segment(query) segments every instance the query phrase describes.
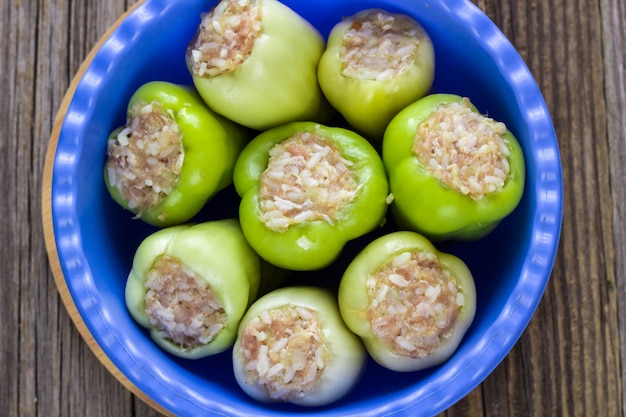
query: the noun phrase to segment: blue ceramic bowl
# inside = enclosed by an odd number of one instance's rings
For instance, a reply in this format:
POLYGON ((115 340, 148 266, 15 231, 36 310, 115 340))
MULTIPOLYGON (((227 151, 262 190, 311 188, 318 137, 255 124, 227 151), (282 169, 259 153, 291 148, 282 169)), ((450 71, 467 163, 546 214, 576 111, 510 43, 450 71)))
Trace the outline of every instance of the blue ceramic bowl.
MULTIPOLYGON (((482 112, 506 123, 522 144, 527 161, 527 185, 520 206, 489 237, 475 243, 446 245, 445 249, 465 259, 476 279, 478 302, 476 318, 456 353, 446 363, 428 370, 412 373, 393 373, 370 361, 359 385, 345 398, 329 406, 310 410, 288 405, 264 405, 251 400, 239 389, 231 370, 230 352, 198 361, 179 360, 156 347, 145 330, 136 324, 126 310, 123 294, 126 280, 137 245, 154 229, 136 220, 114 203, 104 187, 102 170, 108 133, 125 121, 125 107, 132 92, 144 82, 155 80, 191 83, 184 59, 185 48, 199 22, 201 12, 209 10, 214 0, 146 0, 123 17, 97 46, 82 67, 64 101, 50 143, 44 178, 44 223, 51 264, 60 293, 79 330, 108 368, 132 391, 162 409, 177 415, 282 416, 302 414, 313 416, 426 416, 441 412, 469 393, 501 362, 524 331, 541 298, 550 275, 558 245, 562 215, 562 178, 557 140, 545 102, 529 70, 508 40, 480 10, 467 0, 314 0, 285 0, 286 4, 309 20, 325 36, 341 18, 366 8, 377 7, 414 16, 430 34, 436 51, 436 74, 433 91, 469 96, 482 112)), ((211 202, 199 216, 201 220, 236 215, 235 194, 228 189, 211 202)))

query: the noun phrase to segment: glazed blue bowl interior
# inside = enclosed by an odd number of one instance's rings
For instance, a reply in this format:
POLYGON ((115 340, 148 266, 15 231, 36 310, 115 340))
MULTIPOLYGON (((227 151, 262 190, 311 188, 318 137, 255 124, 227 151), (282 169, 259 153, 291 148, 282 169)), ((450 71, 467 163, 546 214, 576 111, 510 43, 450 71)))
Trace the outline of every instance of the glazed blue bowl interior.
MULTIPOLYGON (((550 275, 558 244, 562 212, 562 181, 558 147, 550 117, 535 81, 517 52, 490 20, 467 0, 386 0, 374 1, 350 0, 284 1, 327 36, 332 26, 345 17, 363 9, 376 7, 411 15, 421 23, 432 38, 436 53, 436 74, 433 91, 467 95, 483 113, 505 122, 521 143, 526 155, 527 177, 526 191, 518 208, 487 237, 477 242, 440 245, 440 249, 457 254, 468 264, 475 277, 478 299, 476 318, 457 352, 446 363, 428 370, 410 373, 394 373, 370 361, 358 386, 346 398, 326 407, 306 409, 289 405, 267 405, 253 401, 240 390, 231 371, 230 350, 215 357, 194 361, 179 359, 165 353, 152 342, 147 332, 133 321, 124 304, 124 287, 135 251, 142 239, 155 230, 116 205, 105 190, 102 171, 108 133, 125 122, 125 108, 130 95, 143 83, 154 80, 191 83, 184 59, 186 45, 194 34, 202 12, 208 11, 214 2, 205 0, 148 0, 130 14, 101 47, 78 84, 61 129, 54 163, 52 196, 53 224, 59 257, 68 288, 86 326, 104 352, 128 380, 156 402, 177 415, 281 416, 302 414, 325 416, 426 416, 441 412, 470 392, 501 362, 525 329, 540 300, 550 275)), ((237 216, 237 200, 233 189, 227 189, 209 203, 197 220, 237 216)), ((340 266, 324 275, 339 278, 340 266)))

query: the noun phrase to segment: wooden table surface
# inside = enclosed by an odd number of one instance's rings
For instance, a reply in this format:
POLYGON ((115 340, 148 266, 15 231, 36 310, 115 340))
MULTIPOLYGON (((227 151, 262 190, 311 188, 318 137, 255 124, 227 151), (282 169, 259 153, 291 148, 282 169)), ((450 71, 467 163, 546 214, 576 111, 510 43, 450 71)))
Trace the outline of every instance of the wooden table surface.
MULTIPOLYGON (((623 221, 626 209, 626 25, 626 3, 622 0, 477 0, 477 4, 499 26, 517 48, 537 80, 551 112, 560 145, 564 183, 564 218, 560 246, 552 276, 544 297, 530 325, 508 356, 480 386, 442 415, 449 416, 624 416, 626 392, 626 231, 623 221)), ((0 230, 5 239, 0 246, 0 416, 65 416, 69 417, 158 416, 158 412, 133 395, 98 360, 76 330, 57 292, 46 255, 41 217, 41 193, 44 158, 56 111, 71 80, 89 51, 108 28, 135 1, 117 0, 4 0, 0 6, 0 73, 3 87, 0 96, 0 168, 0 230)))

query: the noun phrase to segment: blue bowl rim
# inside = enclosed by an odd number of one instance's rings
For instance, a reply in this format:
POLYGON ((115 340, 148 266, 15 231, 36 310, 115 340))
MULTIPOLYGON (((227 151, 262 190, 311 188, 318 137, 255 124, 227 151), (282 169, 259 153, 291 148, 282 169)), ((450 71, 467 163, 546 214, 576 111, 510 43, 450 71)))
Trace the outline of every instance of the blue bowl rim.
MULTIPOLYGON (((506 37, 483 12, 468 0, 448 0, 449 7, 460 11, 468 25, 489 35, 490 47, 497 48, 502 60, 497 64, 507 68, 505 72, 516 75, 508 80, 517 91, 524 91, 527 123, 531 132, 543 132, 543 136, 534 138, 539 149, 535 153, 537 168, 545 177, 538 187, 537 211, 543 215, 534 219, 531 247, 532 258, 526 260, 523 272, 524 276, 511 294, 504 310, 481 338, 482 343, 472 349, 472 357, 456 375, 427 395, 431 401, 424 402, 417 392, 373 409, 358 411, 358 415, 389 415, 406 413, 419 403, 421 411, 428 415, 439 413, 458 401, 483 381, 505 357, 526 328, 543 295, 556 257, 562 222, 563 190, 560 158, 556 136, 545 102, 528 68, 506 37)), ((142 0, 130 8, 105 34, 91 51, 74 78, 60 106, 50 138, 44 168, 42 217, 49 260, 57 288, 71 317, 83 338, 109 371, 127 388, 146 402, 163 413, 213 413, 217 415, 230 415, 238 412, 213 400, 210 410, 193 401, 193 396, 169 388, 159 377, 148 369, 132 375, 123 372, 128 367, 137 367, 136 358, 119 346, 116 337, 110 337, 111 329, 101 324, 103 311, 88 310, 85 298, 98 297, 88 278, 79 292, 69 284, 66 278, 71 274, 89 274, 78 231, 78 216, 72 203, 76 188, 61 182, 73 173, 76 167, 75 155, 58 152, 59 144, 65 140, 64 131, 71 122, 64 118, 74 104, 73 99, 77 92, 84 88, 80 81, 93 69, 94 61, 103 48, 112 47, 112 41, 125 42, 119 36, 121 27, 134 25, 133 20, 153 14, 170 0, 142 0)), ((80 152, 80 144, 75 144, 75 151, 80 152)))

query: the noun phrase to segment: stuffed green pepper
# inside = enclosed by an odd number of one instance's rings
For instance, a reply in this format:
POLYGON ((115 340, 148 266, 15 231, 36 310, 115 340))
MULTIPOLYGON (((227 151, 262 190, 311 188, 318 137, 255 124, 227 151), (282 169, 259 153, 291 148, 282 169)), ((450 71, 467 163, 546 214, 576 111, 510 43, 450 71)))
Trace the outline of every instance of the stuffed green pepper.
POLYGON ((390 123, 385 133, 383 143, 383 160, 389 176, 390 186, 393 196, 392 213, 402 228, 407 228, 426 235, 432 240, 473 240, 481 238, 491 232, 501 220, 512 212, 520 202, 524 190, 525 174, 525 162, 522 148, 514 136, 504 124, 481 114, 468 98, 450 94, 433 94, 416 101, 400 112, 390 123))
POLYGON ((248 139, 247 134, 242 128, 209 110, 192 88, 165 82, 150 82, 141 86, 132 96, 128 104, 126 125, 117 129, 110 135, 107 146, 107 158, 104 170, 104 177, 109 193, 116 202, 147 223, 160 227, 182 224, 197 214, 211 197, 231 183, 235 160, 248 139))
POLYGON ((195 37, 188 45, 187 58, 188 67, 197 90, 211 109, 240 124, 258 130, 264 130, 285 123, 298 120, 311 120, 325 122, 333 113, 318 85, 316 72, 319 59, 325 47, 324 39, 314 27, 288 7, 276 0, 222 0, 209 12, 203 15, 195 37))
POLYGON ((386 126, 396 113, 428 92, 434 80, 435 57, 432 43, 428 35, 419 23, 409 16, 401 14, 393 14, 380 9, 367 9, 345 19, 334 27, 329 37, 327 47, 321 58, 318 70, 318 79, 323 92, 329 101, 344 117, 351 126, 366 137, 376 143, 380 143, 386 126))
POLYGON ((137 249, 126 285, 125 294, 126 305, 133 318, 140 324, 148 329, 153 340, 166 351, 183 358, 194 359, 219 353, 231 347, 236 337, 238 325, 246 310, 256 298, 261 277, 261 260, 248 245, 236 220, 229 219, 189 225, 175 226, 159 230, 146 238, 137 249))
POLYGON ((284 287, 262 297, 253 304, 242 320, 236 342, 233 348, 233 366, 236 379, 243 390, 254 399, 265 402, 288 402, 305 406, 322 406, 333 402, 346 395, 359 379, 366 360, 365 351, 359 339, 345 327, 340 315, 335 297, 324 289, 311 287, 284 287))
POLYGON ((325 126, 311 122, 294 122, 261 133, 245 147, 236 163, 234 178, 235 188, 242 198, 239 213, 243 231, 251 246, 267 261, 280 267, 292 270, 317 270, 329 265, 339 254, 348 241, 372 231, 383 222, 387 207, 388 183, 380 157, 368 141, 354 132, 341 128, 325 126))
POLYGON ((375 240, 359 253, 347 268, 341 280, 338 295, 339 307, 344 321, 349 328, 362 339, 366 348, 374 360, 383 366, 394 371, 405 372, 420 370, 442 363, 454 353, 473 320, 476 307, 476 293, 472 274, 463 261, 453 255, 440 252, 424 237, 414 232, 398 231, 384 236, 375 240))

